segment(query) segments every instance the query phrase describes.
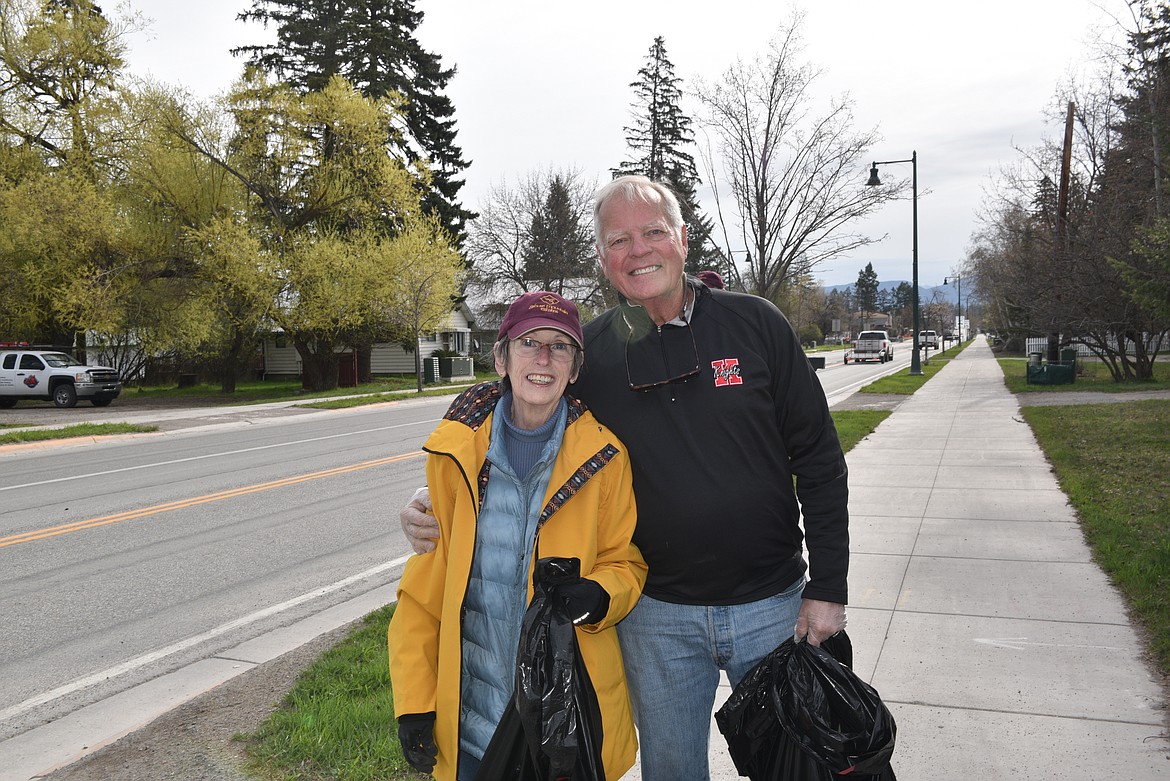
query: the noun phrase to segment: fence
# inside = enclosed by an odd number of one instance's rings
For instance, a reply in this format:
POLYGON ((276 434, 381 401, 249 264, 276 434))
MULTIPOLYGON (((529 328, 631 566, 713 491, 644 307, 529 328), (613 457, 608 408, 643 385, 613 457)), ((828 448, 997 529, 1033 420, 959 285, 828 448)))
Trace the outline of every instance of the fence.
MULTIPOLYGON (((1047 339, 1044 337, 1028 337, 1025 341, 1025 354, 1036 352, 1047 354, 1047 339)), ((1080 344, 1074 344, 1072 345, 1062 345, 1062 349, 1076 349, 1078 359, 1095 357, 1086 345, 1080 344)))
MULTIPOLYGON (((1043 337, 1026 337, 1025 342, 1025 354, 1036 352, 1047 354, 1047 339, 1043 337)), ((1078 359, 1092 358, 1096 355, 1084 344, 1077 343, 1066 345, 1062 343, 1061 349, 1076 349, 1078 359)), ((1170 333, 1164 333, 1159 336, 1155 336, 1150 340, 1153 344, 1153 348, 1161 351, 1166 344, 1170 342, 1170 333)), ((1135 355, 1134 345, 1131 341, 1128 345, 1128 354, 1135 355)), ((1148 338, 1149 334, 1143 334, 1143 338, 1148 338)))

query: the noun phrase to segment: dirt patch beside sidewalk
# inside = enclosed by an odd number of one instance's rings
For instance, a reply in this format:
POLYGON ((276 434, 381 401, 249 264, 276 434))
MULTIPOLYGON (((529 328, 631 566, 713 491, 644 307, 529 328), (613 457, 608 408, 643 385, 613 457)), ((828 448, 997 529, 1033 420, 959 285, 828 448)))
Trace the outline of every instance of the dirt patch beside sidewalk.
POLYGON ((263 720, 277 708, 300 674, 323 653, 351 633, 358 621, 324 634, 296 649, 240 675, 161 717, 145 727, 64 768, 42 777, 43 781, 160 781, 164 779, 179 779, 183 781, 251 781, 257 777, 248 774, 244 743, 235 736, 253 732, 263 720))

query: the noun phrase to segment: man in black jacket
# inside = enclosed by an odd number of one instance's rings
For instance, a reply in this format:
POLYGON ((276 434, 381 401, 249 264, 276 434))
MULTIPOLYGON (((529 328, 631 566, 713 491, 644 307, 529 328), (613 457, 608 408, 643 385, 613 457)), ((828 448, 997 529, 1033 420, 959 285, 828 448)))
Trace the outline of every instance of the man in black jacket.
MULTIPOLYGON (((668 189, 643 177, 625 176, 599 189, 594 210, 595 237, 604 273, 623 298, 619 305, 585 325, 585 367, 571 391, 628 445, 632 459, 639 522, 634 538, 650 569, 639 605, 618 627, 639 736, 643 781, 706 781, 709 723, 721 669, 733 684, 792 633, 815 644, 844 628, 848 562, 847 469, 824 394, 790 324, 773 304, 757 297, 710 288, 683 274, 688 239, 677 201, 668 189), (812 578, 806 579, 805 546, 812 578)), ((426 549, 433 533, 414 500, 399 518, 416 549, 426 549)))

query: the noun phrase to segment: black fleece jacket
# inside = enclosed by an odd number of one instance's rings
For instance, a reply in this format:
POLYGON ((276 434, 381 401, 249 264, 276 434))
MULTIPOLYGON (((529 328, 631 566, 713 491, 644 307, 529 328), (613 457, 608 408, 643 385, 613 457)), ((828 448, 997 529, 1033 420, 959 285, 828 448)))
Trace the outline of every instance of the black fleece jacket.
POLYGON ((642 308, 623 303, 585 325, 585 366, 570 393, 580 398, 627 446, 632 457, 638 523, 634 538, 650 568, 644 593, 661 601, 701 605, 743 604, 778 594, 805 571, 801 545, 807 543, 810 578, 803 597, 846 604, 849 547, 847 469, 825 396, 790 324, 772 303, 757 297, 708 288, 688 278, 697 295, 689 326, 654 326, 642 308), (691 374, 697 364, 698 374, 644 391, 630 390, 629 384, 646 385, 691 374), (802 508, 806 535, 802 536, 800 521, 802 508))

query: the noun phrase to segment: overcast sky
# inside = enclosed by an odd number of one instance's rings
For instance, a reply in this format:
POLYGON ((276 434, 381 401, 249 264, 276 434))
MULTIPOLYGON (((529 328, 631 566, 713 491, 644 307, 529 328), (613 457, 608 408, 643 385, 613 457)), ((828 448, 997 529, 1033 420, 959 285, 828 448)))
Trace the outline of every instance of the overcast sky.
MULTIPOLYGON (((919 282, 925 287, 941 284, 965 256, 990 177, 1019 156, 1015 151, 1062 135, 1062 126, 1052 121, 1058 88, 1072 76, 1093 70, 1100 35, 1115 36, 1113 18, 1127 19, 1124 0, 993 0, 956 4, 922 0, 822 0, 804 3, 804 59, 823 70, 816 91, 825 97, 849 94, 858 128, 877 128, 883 140, 872 151, 875 160, 919 158, 919 282)), ((425 46, 459 71, 446 90, 455 107, 459 142, 472 166, 466 171, 465 202, 473 210, 489 187, 538 169, 571 168, 599 183, 627 155, 623 128, 629 124, 630 89, 655 37, 662 35, 677 76, 715 81, 736 58, 751 59, 763 52, 783 22, 792 18, 793 5, 763 0, 675 0, 595 0, 590 3, 562 3, 549 0, 418 0, 416 7, 426 14, 418 35, 425 46)), ((208 97, 224 92, 241 71, 241 63, 227 52, 231 47, 268 40, 272 33, 234 19, 250 0, 129 0, 129 6, 153 20, 147 31, 131 38, 130 70, 208 97)), ((910 202, 893 202, 859 229, 883 241, 819 267, 815 275, 827 285, 852 283, 868 261, 883 281, 911 279, 912 214, 910 202)), ((882 176, 911 178, 910 164, 883 166, 882 176)))

